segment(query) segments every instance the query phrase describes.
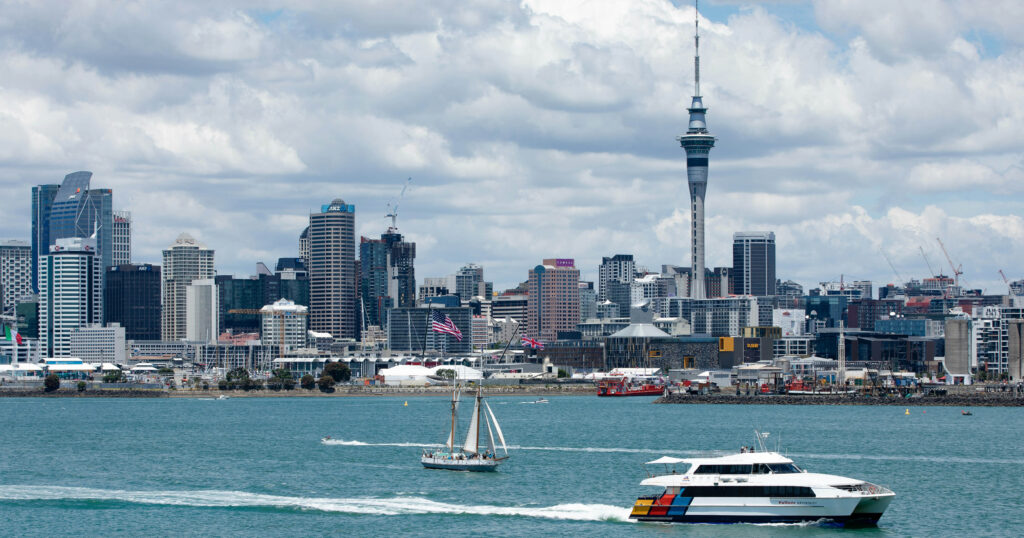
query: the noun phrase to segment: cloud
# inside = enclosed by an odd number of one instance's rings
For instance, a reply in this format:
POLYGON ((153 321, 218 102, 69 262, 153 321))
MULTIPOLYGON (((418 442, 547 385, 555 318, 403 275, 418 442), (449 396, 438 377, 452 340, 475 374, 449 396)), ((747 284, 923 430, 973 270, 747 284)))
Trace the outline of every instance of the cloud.
MULTIPOLYGON (((71 170, 92 169, 96 185, 114 188, 115 206, 135 211, 135 249, 141 261, 154 262, 182 230, 216 248, 219 272, 249 274, 256 260, 296 255, 298 237, 311 211, 336 196, 356 205, 358 233, 373 236, 386 228, 385 206, 408 176, 414 180, 402 203, 399 227, 418 243, 417 276, 447 275, 467 261, 480 261, 499 288, 517 284, 542 257, 573 257, 591 279, 602 256, 631 251, 646 267, 689 263, 689 206, 683 154, 674 138, 685 130, 692 83, 692 7, 663 0, 467 1, 296 2, 118 3, 98 0, 61 9, 25 2, 0 3, 0 197, 24 201, 0 213, 0 237, 27 238, 30 185, 56 182, 71 170)), ((924 276, 919 249, 924 244, 935 262, 935 237, 942 236, 975 283, 994 283, 997 264, 1010 271, 1020 258, 1020 141, 1024 136, 1024 56, 1013 16, 1021 9, 1014 1, 982 5, 956 0, 918 5, 823 0, 814 3, 814 21, 795 24, 770 5, 738 8, 722 19, 701 20, 702 87, 711 131, 715 136, 706 206, 708 266, 731 265, 731 235, 738 230, 774 230, 779 241, 779 275, 809 284, 843 273, 880 281, 893 278, 879 248, 908 276, 924 276)))

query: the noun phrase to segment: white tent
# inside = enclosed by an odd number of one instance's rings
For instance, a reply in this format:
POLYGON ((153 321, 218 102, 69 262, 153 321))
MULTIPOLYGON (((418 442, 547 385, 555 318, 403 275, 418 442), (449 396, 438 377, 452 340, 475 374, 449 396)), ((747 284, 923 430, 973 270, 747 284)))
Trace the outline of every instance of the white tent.
POLYGON ((479 380, 483 379, 483 375, 482 371, 469 367, 461 365, 440 365, 430 369, 432 375, 436 377, 441 370, 454 370, 456 374, 456 378, 461 381, 468 380, 479 380))
POLYGON ((102 363, 101 370, 106 372, 111 371, 120 371, 121 369, 117 366, 111 363, 102 363))
POLYGON ((432 369, 417 365, 398 365, 393 367, 380 370, 378 374, 383 378, 386 385, 426 384, 431 381, 432 369))

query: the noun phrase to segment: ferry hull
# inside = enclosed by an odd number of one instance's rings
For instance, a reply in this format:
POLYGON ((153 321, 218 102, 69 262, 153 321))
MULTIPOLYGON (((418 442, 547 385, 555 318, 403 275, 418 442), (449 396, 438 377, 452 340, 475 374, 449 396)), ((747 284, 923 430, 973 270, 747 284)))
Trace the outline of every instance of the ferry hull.
POLYGON ((653 516, 629 516, 633 519, 643 522, 684 523, 699 524, 737 524, 744 523, 753 524, 776 523, 799 523, 820 521, 824 523, 832 523, 848 527, 865 527, 876 526, 883 513, 857 513, 849 516, 827 516, 807 515, 803 516, 793 515, 788 516, 754 515, 750 514, 738 515, 701 515, 653 516))
POLYGON ((655 522, 719 524, 742 523, 784 523, 819 522, 850 527, 876 525, 893 497, 887 496, 828 498, 773 498, 769 501, 755 498, 738 499, 729 503, 703 498, 672 497, 671 504, 663 504, 659 501, 646 498, 638 499, 629 518, 640 521, 655 522))

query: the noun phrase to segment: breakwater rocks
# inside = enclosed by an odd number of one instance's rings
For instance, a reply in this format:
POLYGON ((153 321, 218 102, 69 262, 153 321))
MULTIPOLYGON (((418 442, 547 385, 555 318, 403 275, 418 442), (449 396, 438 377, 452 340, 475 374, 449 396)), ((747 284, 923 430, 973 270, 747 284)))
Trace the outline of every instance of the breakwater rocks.
POLYGON ((921 406, 984 407, 1024 407, 1024 395, 1007 392, 985 392, 981 393, 959 393, 943 395, 926 395, 907 397, 896 395, 884 395, 880 396, 827 394, 809 395, 749 395, 722 394, 700 395, 675 394, 659 397, 653 403, 670 404, 720 404, 743 405, 886 405, 906 407, 921 406))

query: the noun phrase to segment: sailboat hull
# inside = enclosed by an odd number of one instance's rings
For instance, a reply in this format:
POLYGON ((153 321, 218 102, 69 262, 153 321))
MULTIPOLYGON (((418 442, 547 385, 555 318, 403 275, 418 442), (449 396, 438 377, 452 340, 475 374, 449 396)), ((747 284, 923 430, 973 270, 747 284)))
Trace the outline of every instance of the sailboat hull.
POLYGON ((430 469, 435 469, 476 472, 491 472, 496 471, 498 466, 501 462, 500 460, 476 458, 464 459, 436 458, 425 456, 421 458, 421 462, 424 467, 430 469))

